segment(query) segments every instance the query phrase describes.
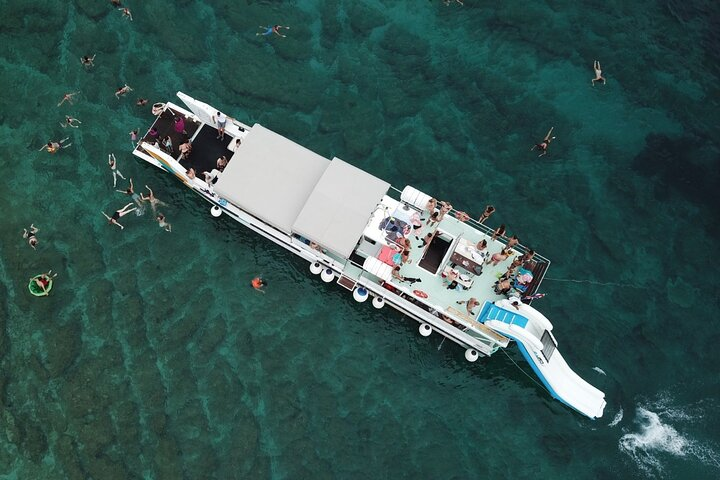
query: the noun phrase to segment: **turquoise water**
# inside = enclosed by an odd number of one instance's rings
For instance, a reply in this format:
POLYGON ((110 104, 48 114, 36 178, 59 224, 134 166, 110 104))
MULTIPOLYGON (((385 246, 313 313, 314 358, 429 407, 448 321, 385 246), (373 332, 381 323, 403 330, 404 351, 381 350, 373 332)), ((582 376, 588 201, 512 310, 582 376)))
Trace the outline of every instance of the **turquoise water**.
POLYGON ((102 0, 32 2, 4 0, 0 47, 1 230, 0 239, 0 478, 189 478, 717 478, 720 473, 718 275, 713 261, 720 255, 718 93, 720 12, 716 2, 473 2, 444 6, 442 1, 130 1, 132 23, 102 0), (307 265, 226 218, 212 219, 206 205, 167 175, 131 157, 128 131, 150 125, 149 108, 134 107, 136 97, 170 101, 179 89, 248 123, 259 122, 328 157, 337 156, 401 187, 410 184, 477 216, 488 202, 499 208, 488 224, 504 223, 526 243, 553 260, 538 306, 553 322, 562 353, 576 371, 607 394, 605 417, 591 422, 554 400, 512 363, 530 371, 515 347, 469 366, 459 347, 417 334, 416 323, 391 310, 356 304, 346 291, 308 274, 307 265), (107 225, 100 212, 121 208, 129 198, 114 191, 106 160, 110 151, 139 191, 147 183, 168 206, 162 209, 174 227, 171 234, 160 229, 149 214, 123 217, 124 231, 107 225), (51 268, 60 274, 49 299, 29 296, 27 278, 51 268), (541 160, 528 149, 554 125, 557 138, 541 160), (290 26, 286 38, 255 36, 259 26, 278 23, 290 26), (72 146, 55 155, 37 151, 46 141, 69 136, 72 146), (40 228, 37 252, 27 246, 20 233, 32 222, 40 228), (252 292, 246 282, 261 272, 270 283, 265 296, 252 292), (591 86, 593 59, 600 59, 608 84, 591 86), (66 113, 84 122, 77 130, 58 126, 66 113), (95 68, 85 71, 78 57, 96 53, 95 68), (55 107, 65 93, 79 91, 75 104, 55 107), (126 82, 135 90, 120 101, 112 94, 126 82))

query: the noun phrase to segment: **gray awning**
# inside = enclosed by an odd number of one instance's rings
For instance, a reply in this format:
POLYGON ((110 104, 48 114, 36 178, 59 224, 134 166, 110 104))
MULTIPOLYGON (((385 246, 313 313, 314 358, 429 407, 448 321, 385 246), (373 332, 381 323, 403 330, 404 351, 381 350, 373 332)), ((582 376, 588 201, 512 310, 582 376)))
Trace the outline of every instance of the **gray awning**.
POLYGON ((327 159, 256 123, 251 129, 219 178, 214 188, 217 194, 246 211, 286 233, 291 234, 293 224, 319 180, 330 163, 327 159))
POLYGON ((389 183, 381 180, 335 157, 318 182, 295 221, 292 228, 294 232, 346 258, 350 256, 375 208, 390 187, 389 183))

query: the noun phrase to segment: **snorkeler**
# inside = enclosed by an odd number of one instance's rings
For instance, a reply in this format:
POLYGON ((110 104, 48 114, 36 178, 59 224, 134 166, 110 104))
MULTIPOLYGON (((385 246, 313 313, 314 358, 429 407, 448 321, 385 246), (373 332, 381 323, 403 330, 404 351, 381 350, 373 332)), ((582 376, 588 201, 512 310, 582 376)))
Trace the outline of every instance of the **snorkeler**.
POLYGON ((262 28, 267 29, 263 32, 256 33, 256 36, 263 35, 261 36, 266 36, 270 35, 274 33, 284 38, 287 36, 280 33, 280 28, 289 29, 291 28, 287 26, 277 25, 273 25, 275 26, 259 26, 259 28, 262 28))
POLYGON ((36 233, 40 230, 33 225, 35 224, 31 224, 29 228, 23 230, 23 238, 27 239, 30 246, 35 250, 37 245, 38 245, 39 241, 36 236, 36 233))
POLYGON ((72 143, 64 144, 70 138, 68 137, 57 142, 50 141, 45 145, 38 150, 41 151, 44 149, 48 151, 47 152, 52 154, 56 153, 61 149, 67 148, 72 145, 72 143))
POLYGON ((556 137, 551 135, 553 131, 554 127, 552 127, 547 134, 543 140, 543 141, 535 145, 531 149, 531 151, 537 149, 541 152, 537 157, 540 157, 546 154, 548 149, 549 145, 556 137))
POLYGON ((591 80, 593 87, 596 81, 600 81, 604 84, 606 84, 606 79, 602 76, 602 72, 599 61, 595 60, 593 66, 595 74, 595 78, 591 80))
POLYGON ((108 220, 108 224, 114 224, 118 226, 122 229, 124 228, 118 221, 121 217, 137 209, 133 208, 129 210, 126 210, 134 204, 129 203, 121 209, 114 212, 113 217, 108 216, 105 212, 101 211, 101 212, 108 220))
POLYGON ((60 106, 67 101, 69 104, 73 104, 73 97, 81 92, 73 92, 71 93, 66 93, 63 97, 61 101, 57 104, 58 108, 60 106))
POLYGON ((92 57, 86 56, 82 56, 80 60, 82 65, 87 68, 95 67, 94 66, 94 60, 96 56, 94 53, 92 57))
POLYGON ((61 122, 60 125, 63 128, 69 127, 74 128, 79 128, 79 124, 83 123, 77 119, 73 117, 65 115, 65 122, 61 122))

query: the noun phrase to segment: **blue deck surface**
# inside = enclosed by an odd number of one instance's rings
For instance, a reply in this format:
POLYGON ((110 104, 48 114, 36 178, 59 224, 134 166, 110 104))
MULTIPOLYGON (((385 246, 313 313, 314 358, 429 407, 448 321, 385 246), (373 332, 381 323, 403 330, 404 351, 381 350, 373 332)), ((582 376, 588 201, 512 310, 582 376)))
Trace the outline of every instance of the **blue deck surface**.
POLYGON ((495 305, 491 302, 486 301, 477 320, 483 323, 488 320, 497 320, 505 323, 509 325, 517 325, 523 328, 525 328, 528 322, 527 318, 523 316, 495 305))

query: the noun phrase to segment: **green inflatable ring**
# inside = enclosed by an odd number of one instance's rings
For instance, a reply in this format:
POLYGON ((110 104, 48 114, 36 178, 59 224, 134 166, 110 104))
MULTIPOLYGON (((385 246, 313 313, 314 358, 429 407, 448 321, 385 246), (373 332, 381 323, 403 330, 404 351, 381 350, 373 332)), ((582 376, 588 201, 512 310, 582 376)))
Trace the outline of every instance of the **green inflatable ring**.
POLYGON ((45 296, 51 291, 53 284, 52 278, 49 279, 49 283, 46 292, 43 291, 41 287, 36 284, 35 279, 39 278, 43 275, 37 275, 31 279, 28 285, 28 288, 31 294, 35 296, 45 296))

